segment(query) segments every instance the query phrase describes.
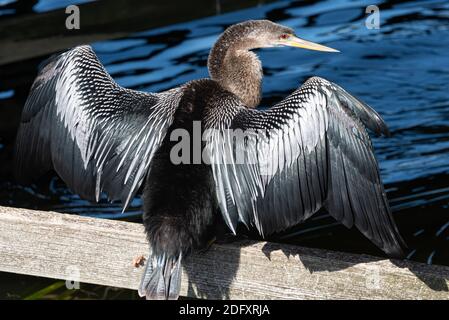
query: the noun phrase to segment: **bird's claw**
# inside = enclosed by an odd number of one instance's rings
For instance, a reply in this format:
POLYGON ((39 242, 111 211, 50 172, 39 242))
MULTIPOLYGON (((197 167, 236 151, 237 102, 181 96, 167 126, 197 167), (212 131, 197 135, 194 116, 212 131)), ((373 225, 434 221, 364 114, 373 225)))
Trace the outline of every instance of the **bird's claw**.
POLYGON ((137 268, 141 267, 139 266, 144 266, 145 264, 146 258, 142 255, 138 255, 140 256, 135 257, 132 262, 134 267, 137 268))

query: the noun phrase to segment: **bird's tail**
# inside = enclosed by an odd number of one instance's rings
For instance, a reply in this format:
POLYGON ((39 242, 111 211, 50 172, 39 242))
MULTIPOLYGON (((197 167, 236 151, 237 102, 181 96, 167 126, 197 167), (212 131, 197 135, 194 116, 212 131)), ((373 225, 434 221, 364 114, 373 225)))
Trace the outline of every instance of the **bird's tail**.
POLYGON ((147 300, 173 300, 178 299, 180 291, 181 279, 181 264, 182 256, 181 252, 178 256, 169 256, 165 253, 161 254, 155 254, 150 252, 150 253, 142 279, 139 287, 138 292, 141 297, 145 296, 147 300))

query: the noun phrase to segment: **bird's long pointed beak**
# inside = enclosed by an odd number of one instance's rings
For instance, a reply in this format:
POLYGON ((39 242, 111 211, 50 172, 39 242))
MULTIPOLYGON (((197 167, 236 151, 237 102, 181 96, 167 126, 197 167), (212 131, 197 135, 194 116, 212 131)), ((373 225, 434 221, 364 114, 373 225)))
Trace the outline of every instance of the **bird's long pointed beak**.
POLYGON ((290 36, 289 38, 284 40, 281 44, 288 46, 296 47, 306 49, 318 51, 331 52, 340 52, 340 51, 329 47, 302 39, 294 36, 290 36))

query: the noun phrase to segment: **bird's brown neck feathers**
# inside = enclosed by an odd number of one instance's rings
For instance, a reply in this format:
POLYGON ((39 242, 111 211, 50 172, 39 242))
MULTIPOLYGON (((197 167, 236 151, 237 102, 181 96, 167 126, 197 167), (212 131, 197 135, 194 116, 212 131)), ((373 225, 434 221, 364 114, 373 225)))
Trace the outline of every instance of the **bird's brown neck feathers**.
POLYGON ((213 47, 208 58, 208 67, 211 79, 220 83, 224 88, 233 93, 249 108, 255 108, 260 103, 261 97, 261 86, 263 73, 261 63, 256 54, 249 50, 260 47, 257 38, 257 34, 254 33, 250 25, 235 25, 229 28, 222 34, 213 47))

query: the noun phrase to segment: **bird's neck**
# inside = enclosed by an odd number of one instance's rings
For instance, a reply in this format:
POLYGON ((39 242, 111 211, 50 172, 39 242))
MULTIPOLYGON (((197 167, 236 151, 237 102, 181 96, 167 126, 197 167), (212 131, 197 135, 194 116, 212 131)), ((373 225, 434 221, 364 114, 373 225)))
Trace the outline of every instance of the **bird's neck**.
POLYGON ((219 83, 227 90, 233 93, 249 108, 255 108, 260 103, 261 97, 261 86, 263 74, 261 63, 256 54, 250 50, 257 47, 256 43, 250 40, 242 41, 237 40, 231 35, 224 33, 218 40, 213 47, 208 59, 208 66, 210 77, 219 83))

